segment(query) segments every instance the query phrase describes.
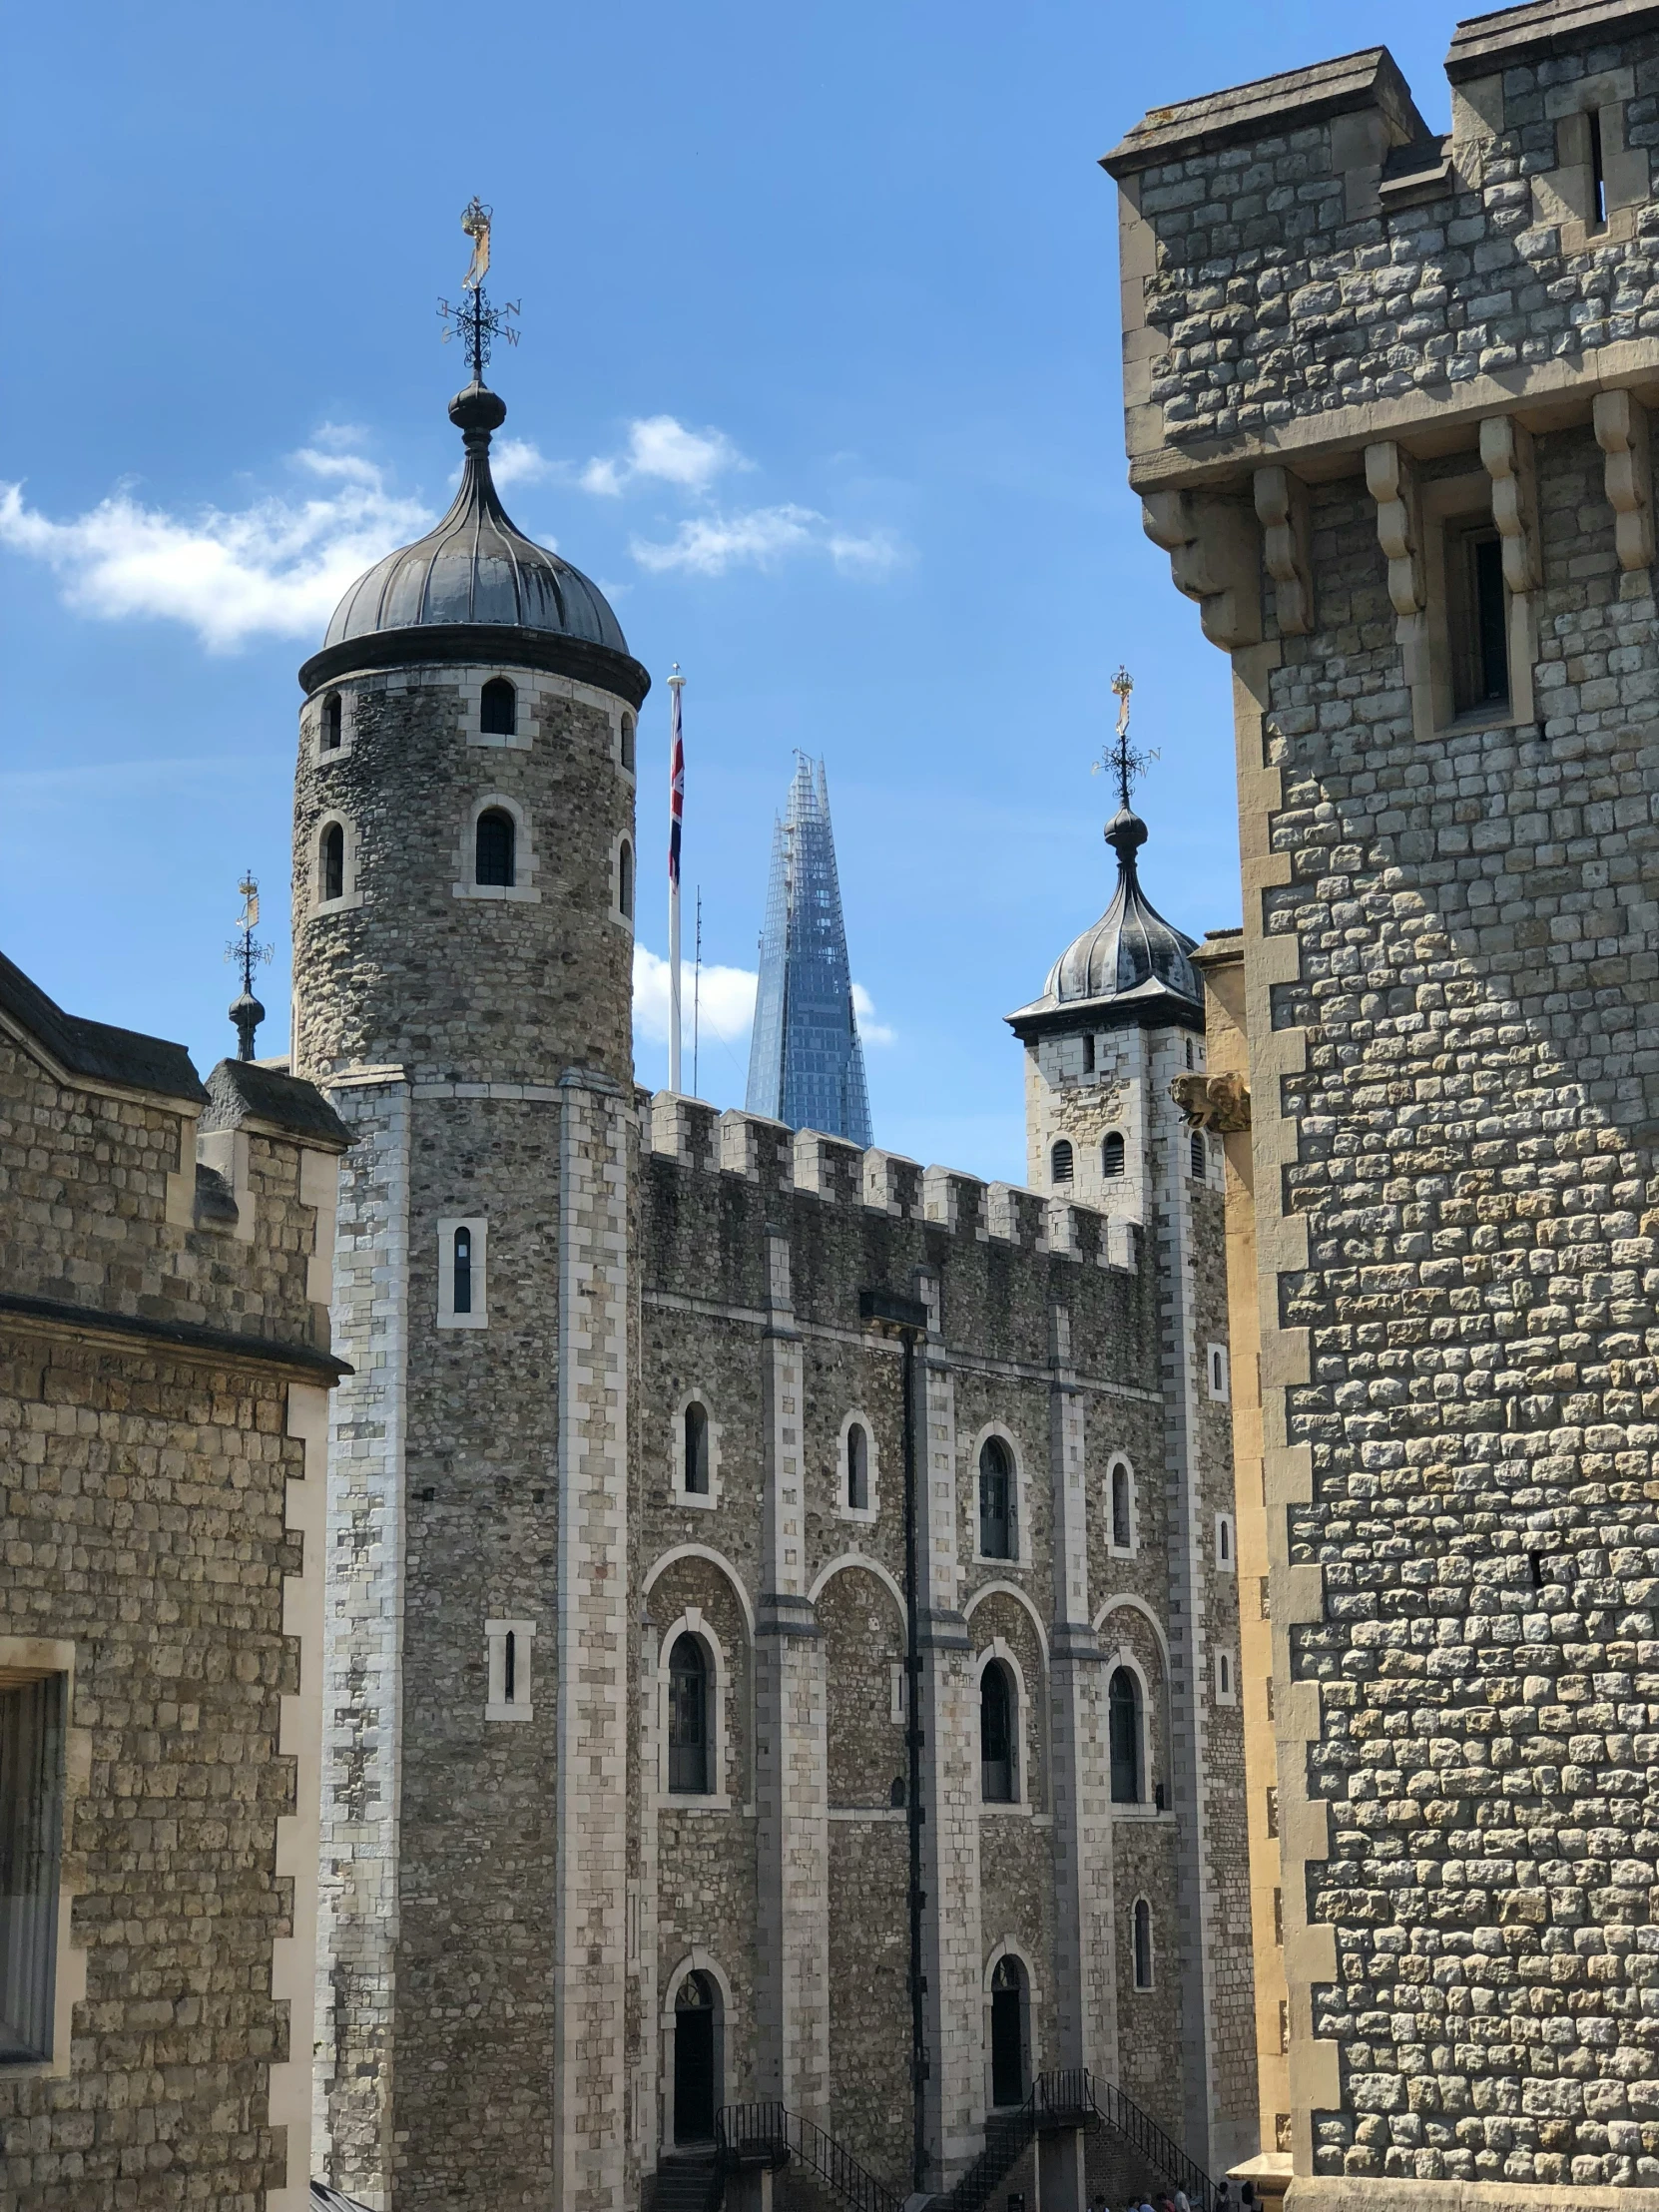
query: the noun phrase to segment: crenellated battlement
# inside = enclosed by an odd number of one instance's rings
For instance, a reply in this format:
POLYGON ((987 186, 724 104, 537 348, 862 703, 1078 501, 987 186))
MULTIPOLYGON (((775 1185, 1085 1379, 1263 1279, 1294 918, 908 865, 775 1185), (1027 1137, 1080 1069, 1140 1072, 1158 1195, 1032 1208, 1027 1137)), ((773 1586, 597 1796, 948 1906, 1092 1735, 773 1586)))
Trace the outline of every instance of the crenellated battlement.
POLYGON ((1139 1269, 1140 1224, 1004 1182, 991 1182, 942 1166, 926 1166, 875 1147, 866 1150, 819 1131, 792 1131, 787 1125, 742 1109, 723 1110, 674 1092, 640 1093, 638 1099, 644 1151, 698 1173, 736 1178, 760 1191, 805 1195, 831 1207, 942 1228, 967 1242, 1010 1246, 1020 1251, 1133 1273, 1139 1269))

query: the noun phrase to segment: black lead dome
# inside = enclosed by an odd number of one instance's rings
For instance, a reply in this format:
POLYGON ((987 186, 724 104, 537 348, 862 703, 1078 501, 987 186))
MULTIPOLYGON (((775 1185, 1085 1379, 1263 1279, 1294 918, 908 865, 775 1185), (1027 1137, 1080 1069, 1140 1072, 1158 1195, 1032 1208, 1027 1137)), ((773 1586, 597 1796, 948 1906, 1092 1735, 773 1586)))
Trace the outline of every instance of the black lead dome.
POLYGON ((448 512, 427 536, 387 555, 346 592, 329 623, 323 652, 361 638, 430 626, 500 626, 550 633, 627 656, 628 646, 616 617, 598 587, 566 561, 524 536, 506 515, 492 480, 488 456, 491 433, 502 424, 507 410, 498 395, 476 382, 450 401, 449 416, 462 431, 466 457, 461 485, 448 512))

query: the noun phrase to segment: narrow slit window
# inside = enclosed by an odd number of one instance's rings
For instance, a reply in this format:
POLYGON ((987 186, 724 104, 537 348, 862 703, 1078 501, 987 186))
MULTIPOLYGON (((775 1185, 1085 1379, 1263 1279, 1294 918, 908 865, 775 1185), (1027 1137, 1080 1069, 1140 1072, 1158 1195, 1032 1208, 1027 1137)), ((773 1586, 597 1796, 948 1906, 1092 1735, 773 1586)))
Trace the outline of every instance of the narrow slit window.
POLYGON ((1201 1131, 1194 1131, 1191 1136, 1189 1145, 1190 1159, 1190 1171, 1194 1180, 1203 1181, 1207 1179, 1207 1153, 1204 1135, 1201 1131))
POLYGON ((510 737, 516 735, 516 690, 511 682, 503 678, 489 680, 482 688, 480 704, 480 728, 483 735, 510 737))
POLYGON ((1507 638, 1507 597, 1503 574, 1501 542, 1494 530, 1476 529, 1451 539, 1447 547, 1454 706, 1459 714, 1507 708, 1510 698, 1507 638))
POLYGON ((1090 1032, 1082 1037, 1082 1054, 1083 1070, 1086 1075, 1096 1072, 1096 1037, 1090 1032))
POLYGON ((710 1484, 708 1416, 705 1407, 694 1401, 685 1408, 683 1431, 684 1453, 684 1488, 693 1495, 708 1496, 710 1484))
POLYGON ((618 858, 618 908, 622 916, 631 922, 634 917, 634 857, 631 843, 625 838, 619 847, 618 858))
POLYGON ((636 764, 636 723, 632 714, 625 713, 621 720, 621 763, 624 770, 633 774, 636 764))
POLYGON ((1153 1947, 1151 1910, 1149 1902, 1145 1898, 1136 1900, 1133 1910, 1133 1963, 1134 1985, 1138 1990, 1147 1990, 1153 1986, 1153 1947))
POLYGON ((500 809, 489 809, 479 817, 476 829, 475 851, 475 881, 480 885, 513 886, 515 879, 515 826, 510 816, 500 809))
POLYGON ((342 740, 342 702, 338 692, 328 694, 323 703, 321 725, 321 747, 323 751, 339 750, 342 740))
POLYGON ((1126 1552, 1132 1550, 1134 1538, 1132 1488, 1129 1467, 1120 1461, 1111 1470, 1111 1543, 1115 1549, 1126 1552))
POLYGON ((503 1667, 504 1701, 510 1704, 516 1701, 516 1688, 517 1640, 515 1631, 508 1630, 505 1639, 503 1667))
POLYGON ((1102 1171, 1104 1178, 1109 1180, 1123 1177, 1126 1170, 1126 1156, 1125 1139, 1122 1132, 1114 1130, 1107 1133, 1102 1144, 1102 1171))
POLYGON ((1217 1564, 1226 1570, 1234 1566, 1234 1524, 1232 1515, 1225 1512, 1217 1515, 1216 1528, 1216 1552, 1217 1564))
POLYGON ((861 1423, 854 1421, 847 1427, 845 1447, 845 1502, 848 1508, 857 1511, 867 1510, 869 1502, 868 1465, 868 1436, 861 1423))
POLYGON ((320 895, 323 902, 334 901, 344 897, 344 830, 338 823, 325 826, 320 839, 319 862, 320 895))
POLYGON ((1590 229, 1604 230, 1608 222, 1608 199, 1601 115, 1599 110, 1591 110, 1587 117, 1590 164, 1591 198, 1590 229))
POLYGON ((456 1315, 471 1314, 473 1307, 472 1258, 472 1232, 467 1227, 454 1231, 453 1246, 453 1267, 452 1310, 456 1315))
POLYGON ((1053 1145, 1051 1153, 1051 1178, 1056 1184, 1072 1182, 1074 1176, 1074 1154, 1071 1142, 1061 1138, 1053 1145))

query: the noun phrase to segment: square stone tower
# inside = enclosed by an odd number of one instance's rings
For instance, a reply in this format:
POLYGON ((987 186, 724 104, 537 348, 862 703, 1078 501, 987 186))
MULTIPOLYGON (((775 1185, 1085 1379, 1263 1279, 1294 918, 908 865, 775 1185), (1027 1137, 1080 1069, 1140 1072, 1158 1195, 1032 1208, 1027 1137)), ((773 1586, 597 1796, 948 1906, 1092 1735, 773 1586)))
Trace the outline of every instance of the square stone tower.
POLYGON ((1147 528, 1234 671, 1245 900, 1243 949, 1257 1236, 1270 1614, 1296 2205, 1659 2204, 1659 1693, 1654 1142, 1659 1135, 1656 651, 1648 407, 1659 402, 1651 148, 1659 136, 1659 9, 1603 3, 1527 6, 1460 25, 1449 51, 1452 133, 1432 136, 1382 48, 1149 113, 1104 163, 1120 186, 1128 453, 1147 528))

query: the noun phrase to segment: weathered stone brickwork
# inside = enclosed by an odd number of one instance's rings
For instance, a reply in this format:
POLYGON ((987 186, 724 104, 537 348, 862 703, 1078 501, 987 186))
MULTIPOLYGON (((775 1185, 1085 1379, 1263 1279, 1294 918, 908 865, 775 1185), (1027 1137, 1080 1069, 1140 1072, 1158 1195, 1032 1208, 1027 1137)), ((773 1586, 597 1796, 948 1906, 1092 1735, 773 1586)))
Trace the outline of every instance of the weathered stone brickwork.
POLYGON ((320 1596, 325 1397, 338 1370, 328 1351, 327 1304, 336 1158, 347 1135, 310 1088, 256 1068, 221 1066, 204 1090, 181 1047, 69 1017, 0 960, 0 1681, 8 1687, 56 1676, 64 1681, 63 1824, 49 2057, 0 2065, 0 2204, 15 2212, 111 2212, 192 2202, 292 2212, 308 2197, 320 1596))
POLYGON ((1560 2204, 1659 2203, 1659 2109, 1646 2022, 1654 1864, 1650 1712, 1653 1227, 1656 731, 1648 404, 1659 398, 1651 262, 1659 36, 1643 8, 1533 5, 1461 26, 1451 48, 1452 136, 1430 141, 1381 50, 1150 116, 1108 160, 1122 187, 1131 477, 1209 636, 1234 651, 1245 885, 1245 940, 1296 2203, 1436 2203, 1462 2189, 1557 2190, 1560 2204), (1482 540, 1495 548, 1486 586, 1466 563, 1482 540))

